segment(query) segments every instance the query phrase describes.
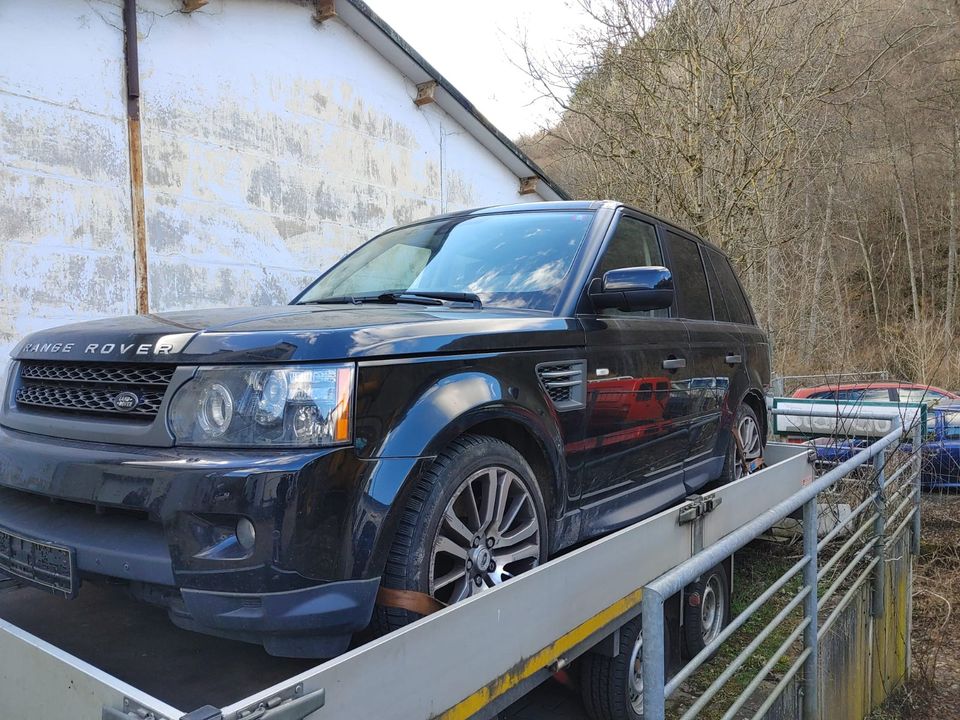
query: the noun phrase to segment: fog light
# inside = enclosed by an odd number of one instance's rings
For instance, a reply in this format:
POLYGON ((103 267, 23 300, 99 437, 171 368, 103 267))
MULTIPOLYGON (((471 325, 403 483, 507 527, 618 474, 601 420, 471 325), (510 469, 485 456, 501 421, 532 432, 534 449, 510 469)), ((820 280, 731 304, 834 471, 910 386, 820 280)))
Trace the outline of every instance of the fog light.
POLYGON ((242 518, 237 522, 236 535, 239 544, 246 550, 252 550, 255 544, 256 538, 256 532, 253 524, 248 518, 242 518))

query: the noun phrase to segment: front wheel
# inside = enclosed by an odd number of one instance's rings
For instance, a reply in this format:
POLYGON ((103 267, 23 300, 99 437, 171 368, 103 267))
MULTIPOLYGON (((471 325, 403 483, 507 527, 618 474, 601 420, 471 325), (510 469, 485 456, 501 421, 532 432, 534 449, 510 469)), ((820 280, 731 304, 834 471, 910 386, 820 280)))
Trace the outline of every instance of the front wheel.
MULTIPOLYGON (((544 562, 547 554, 546 514, 542 495, 531 468, 517 450, 503 441, 491 437, 468 435, 458 439, 439 455, 419 481, 405 507, 388 559, 382 581, 382 587, 425 594, 445 606, 485 591, 544 562)), ((410 610, 394 607, 378 606, 377 617, 381 630, 391 631, 418 619, 420 615, 410 610)))

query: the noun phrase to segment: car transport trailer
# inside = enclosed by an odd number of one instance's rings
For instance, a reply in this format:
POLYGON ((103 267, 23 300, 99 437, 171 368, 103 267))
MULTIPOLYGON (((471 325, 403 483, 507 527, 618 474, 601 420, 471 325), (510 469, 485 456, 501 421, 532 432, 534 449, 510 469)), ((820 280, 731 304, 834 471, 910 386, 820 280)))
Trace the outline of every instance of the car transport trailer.
MULTIPOLYGON (((830 608, 835 628, 837 616, 884 562, 882 551, 912 532, 912 546, 917 544, 919 463, 912 458, 885 474, 889 452, 913 424, 890 410, 869 409, 873 416, 890 421, 890 432, 841 466, 815 481, 812 455, 806 446, 769 443, 762 469, 561 556, 513 580, 321 664, 277 681, 274 672, 231 682, 230 670, 210 663, 194 669, 191 680, 203 695, 203 680, 234 687, 236 697, 200 707, 177 707, 177 672, 160 664, 142 669, 150 683, 123 668, 110 673, 100 669, 112 643, 100 643, 117 615, 86 620, 88 643, 78 643, 75 627, 71 653, 42 637, 56 634, 55 625, 70 622, 69 608, 49 618, 50 625, 29 631, 0 618, 0 718, 57 720, 144 719, 161 720, 299 720, 303 718, 491 718, 551 676, 582 656, 594 671, 581 673, 581 683, 597 683, 598 714, 617 714, 602 695, 611 690, 612 664, 627 657, 631 671, 620 677, 622 695, 643 705, 647 717, 662 717, 670 677, 684 672, 682 645, 686 587, 709 571, 701 561, 709 555, 711 567, 726 564, 728 578, 732 552, 806 504, 807 513, 819 494, 860 468, 877 468, 881 483, 852 517, 868 521, 872 542, 857 544, 869 535, 853 526, 837 526, 822 542, 847 540, 841 550, 852 552, 843 599, 830 608), (658 637, 641 640, 631 634, 641 612, 658 637), (720 558, 717 549, 730 546, 731 552, 720 558), (648 644, 659 654, 639 651, 648 644), (881 518, 897 529, 888 533, 881 518)), ((803 626, 806 648, 797 668, 816 658, 817 622, 808 582, 794 606, 815 614, 803 626)), ((796 567, 816 583, 817 535, 805 538, 804 559, 796 567)), ((874 581, 872 612, 884 613, 876 598, 884 595, 885 579, 874 581)), ((817 697, 815 680, 805 682, 806 697, 817 697)), ((10 590, 5 599, 24 597, 35 590, 10 590)), ((708 647, 692 659, 698 665, 715 649, 708 647)), ((888 613, 903 604, 899 596, 886 603, 888 613)), ((189 668, 189 651, 172 662, 189 668)), ((781 695, 797 669, 774 689, 781 695)), ((818 717, 807 702, 803 718, 818 717)), ((729 614, 729 583, 722 601, 729 614)), ((126 642, 136 647, 138 637, 127 637, 126 642)), ((765 593, 768 600, 784 583, 765 593)), ((264 663, 284 662, 264 655, 264 663)))

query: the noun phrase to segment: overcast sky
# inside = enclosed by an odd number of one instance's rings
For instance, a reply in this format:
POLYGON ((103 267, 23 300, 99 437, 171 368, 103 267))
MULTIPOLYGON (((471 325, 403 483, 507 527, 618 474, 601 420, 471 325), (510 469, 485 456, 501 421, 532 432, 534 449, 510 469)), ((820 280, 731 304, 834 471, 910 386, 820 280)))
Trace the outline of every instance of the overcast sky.
POLYGON ((551 104, 545 101, 535 102, 538 93, 525 73, 514 64, 523 61, 516 43, 525 33, 531 48, 541 57, 571 50, 570 38, 588 19, 574 0, 490 0, 480 3, 473 0, 367 0, 368 4, 503 132, 512 139, 538 128, 550 117, 551 104))

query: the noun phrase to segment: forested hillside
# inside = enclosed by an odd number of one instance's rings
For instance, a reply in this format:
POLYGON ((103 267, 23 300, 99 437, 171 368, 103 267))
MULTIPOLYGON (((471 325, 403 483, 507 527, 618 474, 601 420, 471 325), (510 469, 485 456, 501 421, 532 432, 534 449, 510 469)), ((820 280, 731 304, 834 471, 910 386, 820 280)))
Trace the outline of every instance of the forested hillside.
POLYGON ((575 41, 579 50, 565 58, 531 60, 531 72, 564 109, 559 124, 521 142, 524 149, 577 197, 622 199, 684 225, 722 246, 737 262, 760 320, 774 336, 776 370, 785 373, 884 368, 901 377, 959 388, 957 276, 960 176, 960 0, 583 0, 602 28, 575 41))

